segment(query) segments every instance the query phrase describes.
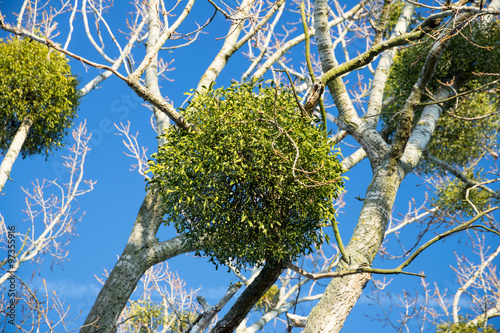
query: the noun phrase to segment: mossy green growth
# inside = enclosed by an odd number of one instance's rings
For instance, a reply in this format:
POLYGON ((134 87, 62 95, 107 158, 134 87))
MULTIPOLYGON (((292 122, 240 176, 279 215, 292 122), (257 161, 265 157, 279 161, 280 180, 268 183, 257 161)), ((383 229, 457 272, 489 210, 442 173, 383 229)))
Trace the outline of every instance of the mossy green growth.
POLYGON ((143 299, 136 302, 132 302, 130 308, 130 325, 132 329, 136 332, 144 333, 149 332, 156 331, 167 323, 167 319, 165 315, 164 307, 155 304, 149 299, 143 299))
POLYGON ((167 143, 153 156, 157 161, 149 163, 153 176, 150 186, 158 186, 163 196, 167 224, 174 224, 178 232, 186 232, 189 240, 197 245, 215 263, 227 264, 230 260, 236 267, 295 259, 325 240, 320 228, 336 218, 332 201, 343 190, 342 169, 337 157, 339 153, 331 144, 316 124, 302 117, 291 92, 287 89, 259 84, 254 86, 233 84, 227 88, 209 89, 203 93, 195 93, 188 107, 180 112, 197 130, 185 130, 175 127, 168 128, 164 136, 167 143))
MULTIPOLYGON (((449 106, 438 122, 434 136, 428 148, 431 153, 437 158, 457 167, 461 167, 466 166, 477 158, 482 156, 486 151, 496 151, 498 148, 498 130, 500 127, 500 113, 497 112, 500 107, 500 83, 497 88, 493 87, 492 91, 480 91, 469 94, 455 103, 449 106)), ((428 161, 425 161, 418 167, 425 172, 431 172, 436 170, 436 165, 428 161)), ((479 84, 470 81, 467 85, 469 89, 477 88, 479 84)))
POLYGON ((79 80, 71 73, 71 69, 65 56, 39 43, 26 38, 22 39, 15 37, 11 40, 4 41, 0 39, 0 152, 4 152, 8 149, 15 134, 24 118, 28 116, 34 121, 21 151, 23 157, 38 154, 49 155, 51 151, 62 146, 66 135, 73 122, 79 103, 79 93, 77 87, 79 80))
POLYGON ((256 303, 254 309, 264 314, 270 311, 275 308, 279 301, 279 288, 276 286, 278 285, 274 285, 269 288, 257 303, 256 303))
MULTIPOLYGON (((499 202, 486 191, 478 187, 471 188, 457 178, 450 181, 445 181, 438 186, 436 190, 435 197, 432 201, 433 206, 437 207, 441 210, 451 214, 459 212, 465 216, 472 216, 476 214, 474 208, 474 207, 480 211, 484 211, 499 202)), ((480 170, 475 173, 466 171, 465 176, 470 179, 482 183, 485 179, 483 170, 480 170)))
POLYGON ((440 324, 436 325, 436 333, 497 333, 498 331, 491 325, 486 325, 486 328, 483 322, 479 322, 475 324, 470 323, 466 318, 460 317, 458 323, 447 322, 440 324))
POLYGON ((405 2, 403 1, 398 0, 391 3, 389 8, 389 12, 388 19, 385 32, 384 33, 385 37, 389 37, 390 35, 393 31, 398 21, 400 15, 405 4, 405 2))
POLYGON ((122 327, 124 332, 150 333, 153 332, 167 332, 171 333, 184 332, 189 325, 195 321, 197 317, 197 313, 194 309, 174 308, 174 304, 169 304, 170 306, 166 308, 161 302, 155 302, 150 299, 150 296, 136 301, 131 301, 129 316, 122 327))
MULTIPOLYGON (((458 92, 474 91, 457 99, 444 103, 445 111, 441 116, 427 149, 434 156, 457 167, 462 167, 482 154, 486 147, 494 150, 497 146, 496 132, 500 125, 500 115, 497 111, 500 106, 498 75, 486 75, 500 72, 500 23, 496 21, 489 24, 482 22, 471 23, 451 38, 437 65, 433 78, 428 87, 429 92, 435 92, 444 83, 461 83, 458 92)), ((394 97, 395 101, 383 111, 382 118, 387 126, 394 130, 398 121, 400 113, 413 85, 416 83, 427 54, 435 41, 431 39, 401 50, 397 55, 388 79, 385 95, 394 97)), ((443 172, 440 167, 424 159, 417 169, 424 172, 443 172)), ((417 122, 424 106, 420 106, 415 109, 415 120, 417 122)), ((432 98, 424 95, 421 102, 429 102, 432 98)))

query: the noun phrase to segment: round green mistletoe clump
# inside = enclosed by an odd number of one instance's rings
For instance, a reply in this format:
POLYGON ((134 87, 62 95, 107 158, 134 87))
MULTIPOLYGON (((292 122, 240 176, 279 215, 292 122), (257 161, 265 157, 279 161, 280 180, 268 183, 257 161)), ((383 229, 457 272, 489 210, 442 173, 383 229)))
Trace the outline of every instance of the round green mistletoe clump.
POLYGON ((338 196, 343 187, 342 170, 337 157, 339 153, 329 143, 324 132, 301 115, 290 91, 262 85, 254 86, 233 84, 229 88, 209 89, 204 93, 195 93, 188 107, 181 111, 193 129, 185 130, 175 127, 169 128, 165 134, 166 143, 153 157, 157 160, 149 165, 154 175, 152 184, 159 186, 166 210, 167 223, 173 223, 178 232, 186 232, 188 238, 207 254, 212 262, 225 264, 230 261, 238 267, 294 259, 312 249, 314 245, 322 243, 324 239, 320 227, 334 220, 335 216, 332 200, 338 196))
POLYGON ((21 123, 26 117, 30 117, 33 122, 21 152, 24 157, 36 154, 44 154, 48 156, 51 151, 62 146, 62 142, 73 122, 79 102, 78 79, 71 74, 71 69, 66 58, 60 54, 39 43, 26 38, 22 39, 16 37, 6 42, 0 39, 0 139, 0 151, 6 151, 21 123))

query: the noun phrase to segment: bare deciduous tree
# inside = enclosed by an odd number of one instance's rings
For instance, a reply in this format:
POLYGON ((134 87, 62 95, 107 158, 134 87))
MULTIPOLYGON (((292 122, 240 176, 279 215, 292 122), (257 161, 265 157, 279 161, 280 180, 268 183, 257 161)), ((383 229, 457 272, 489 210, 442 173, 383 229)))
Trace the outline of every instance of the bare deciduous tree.
MULTIPOLYGON (((413 1, 360 1, 346 4, 336 0, 304 1, 301 12, 298 1, 262 1, 246 0, 232 4, 209 0, 213 13, 187 20, 198 4, 193 0, 172 4, 161 0, 135 1, 128 7, 127 30, 113 28, 107 12, 113 4, 103 1, 64 2, 61 10, 53 11, 49 5, 25 0, 14 24, 0 14, 0 28, 9 33, 32 39, 102 72, 81 89, 85 95, 113 74, 151 106, 157 134, 161 135, 170 126, 193 129, 168 97, 168 88, 160 88, 159 77, 173 68, 165 53, 191 48, 191 52, 202 52, 195 43, 212 24, 223 32, 213 59, 200 77, 192 77, 189 68, 181 69, 183 76, 199 94, 208 90, 224 69, 233 69, 232 77, 237 81, 250 82, 266 78, 291 86, 304 100, 297 110, 311 110, 332 129, 331 140, 339 145, 343 153, 342 167, 351 177, 371 177, 364 198, 353 198, 363 202, 349 242, 344 245, 336 224, 329 225, 335 239, 334 247, 324 244, 302 262, 252 268, 250 277, 234 270, 246 289, 211 331, 255 332, 276 319, 288 327, 305 326, 305 332, 339 332, 372 276, 403 274, 422 277, 422 296, 405 291, 394 303, 402 307, 399 323, 387 312, 380 318, 399 331, 407 330, 409 320, 419 320, 421 329, 443 313, 456 323, 459 319, 459 301, 467 291, 478 311, 473 321, 485 323, 498 314, 497 278, 491 262, 498 251, 487 252, 489 241, 500 234, 493 214, 498 207, 498 96, 498 57, 479 56, 479 52, 496 52, 498 46, 476 41, 476 36, 497 35, 500 0, 479 4, 462 1, 426 4, 413 1), (471 245, 480 256, 474 264, 459 256, 457 270, 461 285, 450 304, 439 287, 432 294, 423 272, 414 272, 411 265, 415 258, 445 238, 459 233, 471 235, 471 245), (393 204, 406 178, 417 178, 432 187, 427 195, 422 190, 410 203, 410 208, 402 217, 393 204), (81 17, 89 43, 100 55, 101 59, 86 59, 80 43, 71 38, 75 17, 81 17), (69 27, 64 39, 57 39, 55 19, 69 18, 69 27), (476 60, 468 64, 457 63, 455 40, 463 40, 464 58, 471 57, 476 60), (374 261, 378 253, 390 261, 392 269, 377 268, 374 261), (315 301, 311 312, 296 314, 297 304, 315 301), (249 323, 247 315, 254 305, 261 314, 257 321, 249 323), (369 176, 355 167, 366 163, 373 173, 369 176), (129 41, 121 45, 116 37, 119 30, 126 35, 129 41), (146 43, 145 53, 133 49, 136 42, 146 43), (318 279, 328 279, 328 287, 319 288, 318 279), (234 55, 244 55, 250 61, 244 65, 234 55), (45 36, 36 35, 33 29, 41 27, 45 36), (491 60, 482 67, 476 65, 484 58, 491 60), (442 309, 432 306, 431 300, 436 301, 442 309), (237 61, 238 71, 230 66, 237 61), (312 51, 303 47, 312 45, 312 51)), ((185 233, 164 241, 158 240, 157 233, 164 221, 160 195, 155 187, 149 187, 125 248, 105 282, 85 322, 82 332, 110 332, 126 329, 131 309, 127 305, 141 278, 148 280, 157 264, 184 253, 203 250, 188 242, 185 233)), ((128 124, 116 127, 126 137, 125 145, 140 174, 145 175, 144 150, 130 133, 128 124)), ((203 312, 197 321, 189 316, 189 331, 208 329, 211 320, 221 308, 200 301, 203 312)), ((380 290, 391 285, 383 280, 372 280, 380 290)), ((182 313, 183 302, 169 314, 182 313)), ((168 300, 159 284, 155 291, 168 300)), ((382 305, 379 294, 372 299, 382 305)), ((158 146, 166 144, 160 135, 158 146)))
POLYGON ((95 181, 84 179, 84 165, 89 149, 88 144, 90 137, 87 133, 85 123, 81 123, 73 131, 72 135, 74 143, 68 148, 69 154, 65 156, 63 165, 67 172, 67 179, 35 181, 31 190, 23 189, 26 195, 26 207, 25 212, 27 217, 24 223, 6 225, 4 218, 0 214, 0 245, 7 255, 2 259, 1 266, 3 271, 0 277, 0 288, 2 288, 2 299, 0 312, 4 314, 0 323, 4 327, 9 324, 9 320, 16 319, 17 329, 23 332, 29 332, 42 327, 54 331, 62 330, 65 325, 74 320, 68 313, 68 309, 55 293, 50 294, 43 279, 43 290, 31 290, 29 281, 24 281, 17 275, 20 268, 26 268, 30 265, 35 266, 33 274, 37 271, 36 267, 47 257, 52 257, 53 263, 60 263, 67 259, 68 253, 64 248, 75 235, 76 224, 82 219, 83 214, 79 213, 80 208, 77 202, 77 198, 93 190, 95 181), (17 307, 22 316, 16 318, 9 316, 11 307, 17 307), (53 321, 54 316, 58 317, 57 321, 53 321))

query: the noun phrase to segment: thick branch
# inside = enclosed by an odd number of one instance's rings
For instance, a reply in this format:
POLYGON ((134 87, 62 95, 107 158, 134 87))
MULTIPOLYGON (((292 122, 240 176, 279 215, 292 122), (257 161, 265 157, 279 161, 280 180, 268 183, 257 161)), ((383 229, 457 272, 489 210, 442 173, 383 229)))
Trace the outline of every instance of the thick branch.
MULTIPOLYGON (((252 79, 256 80, 261 78, 269 69, 272 65, 278 61, 288 50, 305 40, 305 34, 302 34, 285 43, 269 57, 261 67, 252 75, 252 79)), ((369 0, 363 0, 348 11, 342 15, 327 23, 329 29, 341 23, 350 18, 351 18, 362 10, 365 4, 369 2, 369 0)), ((316 32, 316 29, 309 29, 309 37, 315 36, 316 32)))
POLYGON ((243 284, 239 281, 238 283, 231 285, 226 293, 220 301, 214 306, 209 306, 205 299, 199 295, 197 299, 204 309, 203 315, 201 313, 195 322, 194 326, 190 329, 186 330, 186 332, 195 333, 202 333, 210 324, 213 319, 234 295, 240 288, 243 284))
POLYGON ((418 30, 416 31, 410 32, 390 39, 382 42, 380 44, 374 45, 368 50, 355 58, 347 62, 333 68, 322 75, 319 79, 322 83, 327 84, 331 80, 338 78, 347 73, 365 66, 371 62, 374 58, 386 50, 399 46, 408 44, 411 41, 421 39, 425 35, 423 31, 418 30))
MULTIPOLYGON (((372 126, 376 126, 383 106, 384 89, 386 84, 396 51, 396 48, 385 50, 382 54, 373 78, 371 91, 366 114, 366 119, 372 126)), ((407 3, 404 7, 392 34, 390 38, 398 36, 406 32, 410 24, 410 21, 415 9, 415 5, 407 3)))
POLYGON ((10 175, 13 165, 17 158, 28 135, 30 129, 33 124, 33 121, 30 116, 26 116, 21 123, 14 137, 11 142, 7 151, 1 163, 0 168, 0 193, 1 193, 8 179, 10 179, 10 175))
MULTIPOLYGON (((158 41, 160 33, 160 22, 158 14, 159 9, 159 5, 157 1, 150 1, 148 8, 148 39, 146 47, 146 54, 150 54, 154 55, 151 59, 145 70, 145 80, 146 86, 151 92, 153 94, 159 98, 162 99, 159 87, 158 70, 158 52, 155 48, 155 46, 158 41)), ((155 119, 157 136, 158 136, 158 147, 165 145, 165 140, 162 136, 165 132, 165 128, 169 126, 168 117, 156 107, 153 104, 153 111, 155 119)))
POLYGON ((186 129, 192 128, 191 124, 190 124, 184 119, 180 113, 175 110, 171 104, 167 102, 160 96, 156 94, 149 89, 143 86, 138 80, 136 81, 131 78, 125 80, 129 86, 133 90, 142 98, 147 102, 158 108, 158 109, 166 114, 175 124, 181 128, 186 129))
POLYGON ((198 250, 198 249, 195 245, 188 242, 185 234, 180 234, 168 240, 161 242, 153 242, 147 252, 147 260, 149 265, 152 266, 156 264, 185 253, 192 252, 198 250))
MULTIPOLYGON (((438 104, 429 105, 424 108, 420 117, 412 132, 407 145, 406 146, 405 151, 401 159, 403 162, 405 168, 405 172, 410 172, 418 163, 422 155, 434 132, 441 114, 443 110, 442 106, 438 104)), ((455 93, 447 87, 440 87, 434 96, 438 99, 446 98, 455 93)))
POLYGON ((135 72, 128 78, 119 73, 115 68, 92 62, 69 51, 65 50, 56 43, 50 40, 38 36, 23 29, 19 29, 7 24, 5 24, 3 20, 0 20, 0 28, 6 31, 11 32, 17 35, 28 37, 43 44, 95 68, 104 69, 111 72, 124 81, 142 98, 147 102, 151 103, 164 113, 178 126, 185 129, 189 129, 191 125, 185 121, 185 119, 175 110, 171 104, 166 102, 161 96, 158 96, 142 85, 134 76, 137 72, 135 72))
MULTIPOLYGON (((337 125, 343 130, 345 130, 350 134, 360 143, 367 153, 373 168, 377 167, 388 148, 386 143, 373 127, 367 122, 359 117, 354 107, 344 83, 339 76, 332 77, 326 80, 320 79, 321 83, 326 82, 339 113, 337 125)), ((316 38, 323 72, 335 71, 339 67, 334 54, 333 44, 331 38, 328 17, 329 6, 326 0, 316 0, 314 3, 315 7, 314 12, 314 18, 316 34, 316 38)))
POLYGON ((138 282, 147 269, 157 263, 187 252, 192 250, 182 234, 160 244, 156 238, 158 227, 162 224, 163 212, 159 197, 154 189, 150 189, 145 196, 126 246, 122 254, 110 274, 99 294, 81 330, 82 333, 93 333, 114 332, 116 328, 116 322, 120 314, 126 305, 130 296, 137 286, 138 282))
MULTIPOLYGON (((314 110, 319 103, 322 122, 321 126, 326 136, 327 130, 327 125, 326 112, 322 97, 324 90, 324 85, 320 85, 314 84, 308 99, 306 102, 305 107, 306 113, 312 114, 314 110)), ((300 6, 301 15, 305 38, 305 55, 308 71, 312 82, 316 81, 314 72, 311 60, 310 49, 310 42, 309 29, 307 23, 307 19, 305 14, 304 3, 302 2, 300 6)))
POLYGON ((214 333, 226 333, 233 332, 236 328, 243 320, 255 304, 276 281, 284 268, 283 264, 279 263, 275 264, 266 264, 255 279, 245 290, 225 316, 220 320, 211 332, 214 333))
POLYGON ((345 172, 349 171, 351 168, 360 162, 367 156, 365 150, 362 148, 360 148, 357 150, 349 156, 342 160, 341 164, 344 171, 345 172))
POLYGON ((417 81, 413 87, 410 93, 401 112, 401 116, 396 130, 390 152, 390 157, 394 163, 402 157, 411 135, 414 112, 414 110, 420 101, 422 95, 434 75, 435 69, 442 54, 450 40, 449 36, 453 33, 458 30, 461 25, 467 18, 470 13, 466 13, 457 19, 450 20, 437 39, 427 56, 417 81))
POLYGON ((223 45, 219 52, 203 75, 197 86, 197 91, 201 91, 208 88, 213 83, 227 63, 229 59, 238 49, 236 45, 240 34, 243 28, 245 18, 250 11, 252 4, 250 0, 244 0, 239 7, 241 8, 235 16, 234 20, 229 29, 228 36, 226 37, 223 45))
MULTIPOLYGON (((238 328, 238 332, 245 333, 254 333, 262 330, 265 325, 283 313, 286 313, 287 317, 291 315, 288 311, 292 308, 301 303, 314 301, 321 298, 322 294, 317 294, 315 295, 302 297, 292 301, 284 303, 280 307, 279 305, 274 309, 269 311, 265 314, 257 321, 250 326, 246 328, 242 329, 240 325, 238 328)), ((299 315, 294 319, 298 319, 299 315)))

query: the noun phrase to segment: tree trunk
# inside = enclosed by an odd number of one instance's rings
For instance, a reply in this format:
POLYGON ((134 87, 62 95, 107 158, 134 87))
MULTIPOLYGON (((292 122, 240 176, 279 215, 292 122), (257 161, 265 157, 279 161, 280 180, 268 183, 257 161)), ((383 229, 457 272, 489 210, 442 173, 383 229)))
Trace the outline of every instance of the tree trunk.
MULTIPOLYGON (((89 314, 81 331, 82 333, 99 332, 115 332, 118 325, 117 321, 143 274, 156 263, 192 250, 186 243, 183 234, 161 243, 156 239, 156 233, 163 220, 160 196, 150 187, 145 197, 127 244, 123 252, 98 296, 89 314)), ((150 0, 148 6, 148 40, 146 48, 146 54, 156 53, 155 46, 160 36, 159 5, 158 0, 150 0)), ((155 54, 145 70, 146 87, 161 100, 162 98, 158 82, 158 55, 155 54)), ((158 136, 162 135, 169 124, 169 118, 156 107, 152 106, 155 117, 158 136)), ((159 136, 158 141, 159 146, 164 145, 164 139, 159 136)))
MULTIPOLYGON (((443 30, 427 56, 419 77, 406 101, 391 147, 387 146, 378 133, 373 132, 374 126, 359 118, 348 97, 343 82, 338 78, 327 84, 337 107, 341 124, 362 146, 369 157, 374 175, 366 193, 362 209, 354 232, 346 250, 347 258, 343 258, 337 270, 352 269, 363 267, 370 267, 382 243, 397 192, 404 178, 417 164, 435 128, 441 112, 441 106, 426 107, 420 116, 420 120, 411 131, 415 105, 420 102, 420 97, 433 75, 435 67, 449 40, 447 36, 463 18, 452 22, 443 30)), ((370 278, 370 274, 357 274, 340 278, 333 278, 320 301, 311 312, 304 332, 339 332, 370 278)), ((334 55, 329 31, 326 27, 328 8, 326 0, 316 0, 314 13, 317 33, 318 47, 324 72, 338 65, 334 55)), ((451 89, 441 88, 438 95, 450 95, 451 89)))
POLYGON ((33 121, 30 116, 26 116, 23 120, 16 133, 11 143, 7 152, 4 157, 0 166, 0 194, 4 187, 6 182, 9 178, 13 165, 17 158, 28 135, 30 129, 33 124, 33 121))
MULTIPOLYGON (((383 167, 374 175, 373 181, 368 188, 357 226, 346 249, 348 258, 339 266, 339 270, 371 266, 381 244, 398 188, 404 177, 404 172, 389 171, 383 167)), ((361 294, 363 289, 370 278, 370 274, 356 274, 332 279, 319 303, 312 310, 307 323, 305 332, 316 332, 320 333, 333 332, 339 332, 348 316, 361 294)))
MULTIPOLYGON (((381 245, 397 192, 404 178, 416 165, 421 157, 423 152, 433 133, 442 111, 442 106, 436 104, 425 107, 418 123, 413 129, 410 139, 400 162, 394 167, 390 166, 391 162, 388 158, 377 170, 374 175, 371 183, 368 187, 356 228, 346 249, 348 257, 347 262, 339 266, 339 270, 361 267, 370 267, 381 245)), ((338 278, 333 278, 320 301, 312 311, 308 318, 305 332, 339 332, 352 309, 359 298, 365 285, 370 279, 370 274, 356 274, 338 278)), ((453 90, 446 87, 441 87, 434 96, 439 100, 448 98, 454 94, 453 90)))
POLYGON ((135 289, 140 279, 147 269, 160 262, 184 253, 192 251, 191 247, 186 243, 183 234, 161 243, 156 238, 156 233, 162 220, 161 201, 154 190, 150 189, 146 195, 126 246, 122 254, 100 292, 80 332, 85 333, 104 333, 115 332, 117 328, 117 321, 129 298, 135 289))
POLYGON ((115 332, 117 328, 117 321, 130 296, 136 287, 138 282, 146 270, 140 256, 134 250, 132 246, 127 246, 112 271, 96 300, 80 332, 85 333, 92 333, 97 332, 102 333, 115 332))

